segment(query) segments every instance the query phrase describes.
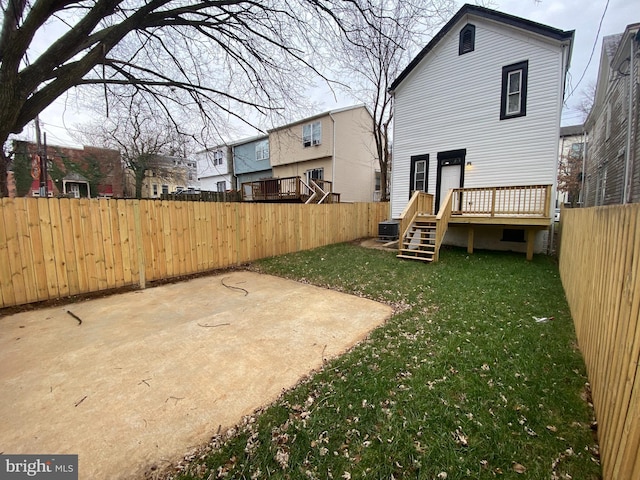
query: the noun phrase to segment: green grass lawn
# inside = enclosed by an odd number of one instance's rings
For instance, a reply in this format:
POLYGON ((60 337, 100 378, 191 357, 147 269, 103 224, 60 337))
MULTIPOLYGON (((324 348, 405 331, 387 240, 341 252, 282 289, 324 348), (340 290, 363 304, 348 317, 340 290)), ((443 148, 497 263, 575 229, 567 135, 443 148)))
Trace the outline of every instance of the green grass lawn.
POLYGON ((599 479, 601 474, 585 386, 587 379, 555 260, 541 255, 528 263, 522 254, 479 252, 470 255, 459 249, 442 250, 440 262, 433 264, 398 260, 392 252, 367 249, 351 244, 342 244, 264 260, 252 265, 252 269, 358 295, 393 305, 397 311, 392 318, 344 356, 334 359, 268 407, 247 418, 235 429, 217 435, 175 478, 220 478, 401 479, 484 479, 497 478, 562 479, 599 479), (532 317, 554 317, 546 322, 538 322, 532 317))

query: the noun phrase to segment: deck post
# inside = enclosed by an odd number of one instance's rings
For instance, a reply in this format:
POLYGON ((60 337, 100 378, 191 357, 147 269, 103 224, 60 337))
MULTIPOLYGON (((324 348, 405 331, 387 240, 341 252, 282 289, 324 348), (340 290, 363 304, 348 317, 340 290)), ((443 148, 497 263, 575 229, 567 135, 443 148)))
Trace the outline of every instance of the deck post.
POLYGON ((493 217, 495 216, 496 202, 496 188, 494 187, 490 190, 492 190, 491 210, 491 212, 490 216, 493 217))
POLYGON ((467 253, 472 254, 473 254, 474 244, 474 228, 475 227, 471 226, 468 229, 468 230, 467 253))
POLYGON ((533 258, 534 247, 535 241, 535 236, 536 230, 532 228, 528 229, 527 230, 527 246, 526 259, 530 262, 533 258))

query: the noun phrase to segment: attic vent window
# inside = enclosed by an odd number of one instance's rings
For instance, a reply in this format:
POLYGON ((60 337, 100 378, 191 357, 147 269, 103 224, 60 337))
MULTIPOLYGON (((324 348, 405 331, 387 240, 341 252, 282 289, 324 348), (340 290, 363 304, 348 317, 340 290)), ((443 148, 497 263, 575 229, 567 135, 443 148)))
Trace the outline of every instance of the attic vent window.
POLYGON ((475 26, 471 24, 467 24, 460 32, 459 47, 459 55, 462 55, 474 51, 475 47, 475 26))

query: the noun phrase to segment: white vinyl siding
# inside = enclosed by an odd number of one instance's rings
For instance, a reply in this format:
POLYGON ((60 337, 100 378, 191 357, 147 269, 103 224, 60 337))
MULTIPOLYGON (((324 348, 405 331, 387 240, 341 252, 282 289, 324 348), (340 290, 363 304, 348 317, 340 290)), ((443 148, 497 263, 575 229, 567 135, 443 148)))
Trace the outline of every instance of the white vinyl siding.
MULTIPOLYGON (((394 165, 392 173, 392 216, 397 219, 409 200, 411 156, 428 154, 435 159, 438 152, 466 149, 466 162, 472 162, 473 167, 465 171, 464 187, 531 184, 555 184, 562 89, 563 50, 561 46, 524 33, 520 30, 484 19, 471 18, 476 27, 474 55, 459 55, 459 28, 453 28, 398 87, 395 93, 394 136, 394 165), (528 60, 527 115, 506 121, 500 121, 502 70, 504 66, 528 60)), ((428 192, 435 196, 437 165, 435 161, 429 163, 428 192)))

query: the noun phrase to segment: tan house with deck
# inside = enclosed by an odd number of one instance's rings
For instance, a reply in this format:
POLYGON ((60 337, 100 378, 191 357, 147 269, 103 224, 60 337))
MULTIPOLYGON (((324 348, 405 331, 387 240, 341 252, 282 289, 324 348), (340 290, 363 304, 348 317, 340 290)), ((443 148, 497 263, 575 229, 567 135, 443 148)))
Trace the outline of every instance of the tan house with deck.
POLYGON ((356 105, 319 114, 270 130, 269 135, 270 164, 273 178, 243 184, 243 192, 252 192, 252 200, 298 200, 319 202, 369 202, 374 200, 376 188, 376 171, 379 167, 372 130, 373 121, 370 111, 363 105, 356 105))

